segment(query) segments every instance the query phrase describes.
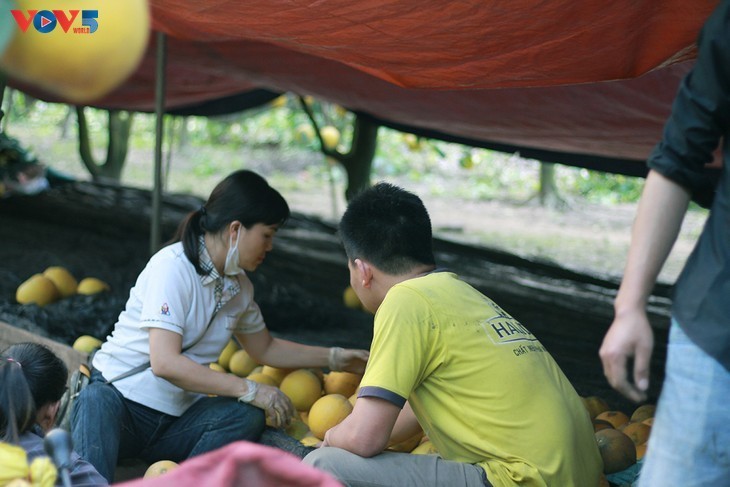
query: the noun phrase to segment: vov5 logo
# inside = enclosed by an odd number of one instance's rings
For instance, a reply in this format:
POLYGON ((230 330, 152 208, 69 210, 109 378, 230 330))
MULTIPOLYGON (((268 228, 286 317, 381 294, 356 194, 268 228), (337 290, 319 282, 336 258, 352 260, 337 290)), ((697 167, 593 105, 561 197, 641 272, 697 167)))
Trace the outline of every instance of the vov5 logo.
POLYGON ((24 33, 28 30, 31 24, 40 33, 49 33, 54 31, 58 25, 66 34, 70 31, 75 34, 92 34, 98 30, 98 10, 10 10, 13 16, 20 29, 24 33), (81 13, 81 26, 73 27, 72 26, 81 13))

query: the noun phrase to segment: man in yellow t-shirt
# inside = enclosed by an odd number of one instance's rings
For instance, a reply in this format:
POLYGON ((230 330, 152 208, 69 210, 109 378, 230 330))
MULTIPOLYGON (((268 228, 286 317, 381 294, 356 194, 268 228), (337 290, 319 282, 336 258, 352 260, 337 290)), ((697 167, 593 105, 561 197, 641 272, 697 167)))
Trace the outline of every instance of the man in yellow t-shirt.
POLYGON ((592 487, 598 485, 602 464, 590 419, 581 400, 550 354, 530 331, 485 296, 449 271, 437 269, 432 249, 431 221, 419 197, 383 182, 353 198, 340 223, 340 233, 347 255, 352 285, 365 307, 376 313, 371 354, 353 412, 341 423, 327 432, 321 448, 309 454, 304 461, 331 473, 346 485, 527 486, 592 487), (403 454, 384 451, 387 446, 417 435, 423 429, 441 456, 403 454))

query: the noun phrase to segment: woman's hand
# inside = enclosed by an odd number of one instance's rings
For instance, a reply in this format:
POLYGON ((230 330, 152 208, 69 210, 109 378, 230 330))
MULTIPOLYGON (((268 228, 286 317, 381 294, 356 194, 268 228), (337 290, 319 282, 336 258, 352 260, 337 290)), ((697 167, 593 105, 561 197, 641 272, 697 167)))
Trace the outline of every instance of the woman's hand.
POLYGON ((340 347, 331 347, 329 354, 329 368, 333 371, 344 371, 359 374, 363 374, 369 357, 369 351, 356 349, 344 349, 340 347))
POLYGON ((275 387, 263 384, 258 384, 258 389, 253 399, 249 403, 254 406, 264 410, 266 414, 266 424, 271 427, 280 428, 288 426, 294 416, 298 414, 291 401, 281 390, 275 387))

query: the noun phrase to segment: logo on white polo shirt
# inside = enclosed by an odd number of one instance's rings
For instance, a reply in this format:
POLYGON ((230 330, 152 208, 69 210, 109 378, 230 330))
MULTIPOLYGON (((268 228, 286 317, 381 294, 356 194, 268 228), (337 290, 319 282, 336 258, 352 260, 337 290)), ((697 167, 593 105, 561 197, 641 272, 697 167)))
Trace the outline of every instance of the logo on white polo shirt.
POLYGON ((167 303, 163 303, 161 307, 161 309, 160 314, 163 315, 170 316, 170 312, 169 307, 167 303))

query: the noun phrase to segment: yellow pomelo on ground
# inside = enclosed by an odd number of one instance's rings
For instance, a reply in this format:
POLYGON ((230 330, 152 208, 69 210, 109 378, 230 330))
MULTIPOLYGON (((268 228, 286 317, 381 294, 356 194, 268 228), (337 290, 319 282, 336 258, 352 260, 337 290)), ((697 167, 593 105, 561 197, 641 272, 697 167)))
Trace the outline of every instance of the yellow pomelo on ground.
POLYGON ((248 376, 258 364, 245 350, 241 349, 234 352, 230 359, 228 368, 233 374, 244 378, 248 376))
POLYGON ((438 451, 430 440, 428 440, 421 443, 412 450, 410 454, 414 454, 427 455, 434 454, 438 455, 438 451))
POLYGON ((260 372, 251 372, 246 378, 255 382, 262 384, 271 386, 276 387, 278 386, 274 378, 260 372))
POLYGON ((321 441, 320 439, 315 437, 316 436, 306 436, 300 440, 300 443, 305 446, 312 447, 317 446, 321 441))
POLYGON ((424 435, 422 431, 402 441, 388 446, 387 450, 391 451, 400 452, 410 452, 416 448, 420 444, 422 439, 424 435))
POLYGON ((81 280, 78 285, 77 290, 77 294, 88 295, 93 295, 102 292, 110 290, 110 286, 105 282, 97 278, 93 277, 88 277, 81 280))
POLYGON ((43 275, 52 281, 56 287, 61 297, 64 298, 74 295, 77 291, 78 282, 68 270, 59 266, 53 266, 46 269, 43 273, 43 275))
POLYGON ((309 412, 309 425, 310 429, 315 436, 320 439, 324 439, 324 436, 327 431, 341 422, 352 412, 352 406, 349 402, 346 397, 340 394, 328 394, 317 400, 312 406, 309 412))
POLYGON ((229 370, 230 360, 233 355, 236 351, 240 349, 237 343, 233 340, 229 340, 229 341, 220 354, 217 361, 224 369, 229 370))
POLYGON ((621 431, 626 435, 633 441, 635 445, 639 445, 647 442, 651 431, 651 426, 645 424, 640 422, 630 422, 625 424, 621 431))
POLYGON ((349 397, 356 392, 362 378, 361 375, 348 372, 335 372, 331 372, 325 377, 324 388, 326 394, 340 394, 346 397, 349 397))
POLYGON ((264 365, 262 369, 262 373, 270 376, 276 380, 277 384, 280 384, 287 375, 293 371, 293 369, 288 369, 272 367, 273 366, 264 365))
POLYGON ((339 142, 340 138, 340 134, 339 130, 335 127, 331 125, 328 125, 321 128, 320 134, 323 140, 325 147, 331 149, 335 148, 339 142))
POLYGON ((603 473, 608 474, 622 471, 636 463, 636 447, 633 441, 626 435, 622 432, 616 429, 609 428, 596 432, 595 435, 604 466, 603 473))
POLYGON ((178 463, 168 460, 161 460, 150 465, 146 471, 143 478, 151 478, 158 477, 178 467, 178 463))
POLYGON ((299 369, 288 374, 281 382, 280 387, 281 391, 290 398, 295 408, 299 411, 308 411, 312 406, 322 395, 322 385, 319 378, 310 370, 306 369, 299 369))
POLYGON ((596 418, 599 414, 609 410, 609 407, 605 400, 597 396, 590 396, 586 397, 580 397, 583 403, 589 413, 590 418, 592 419, 596 418))
POLYGON ((350 286, 347 286, 343 293, 343 302, 346 307, 354 309, 362 309, 362 304, 354 289, 350 286))
POLYGON ((49 304, 57 300, 60 296, 55 284, 49 279, 41 274, 35 274, 19 286, 16 292, 16 299, 19 304, 29 304, 33 303, 42 306, 49 304))
POLYGON ((95 337, 88 335, 82 335, 77 338, 73 343, 72 348, 82 353, 90 354, 94 350, 99 348, 102 344, 101 340, 95 337))
POLYGON ((621 411, 613 410, 605 411, 596 416, 596 419, 607 421, 612 424, 613 427, 618 429, 627 423, 628 423, 629 419, 627 415, 621 411))
POLYGON ((0 53, 0 70, 15 78, 37 86, 46 91, 78 104, 98 99, 120 85, 137 67, 147 47, 150 25, 150 18, 147 0, 135 0, 92 2, 85 0, 56 0, 50 3, 37 0, 15 0, 15 8, 20 10, 24 18, 23 22, 30 22, 25 32, 14 22, 16 33, 4 53, 0 53), (57 24, 48 23, 53 29, 46 33, 39 32, 34 25, 40 25, 41 17, 30 19, 28 10, 44 11, 60 9, 67 15, 61 19, 47 15, 42 17, 57 24), (65 33, 63 23, 71 20, 71 10, 79 11, 65 33), (83 16, 90 11, 97 11, 97 15, 84 20, 83 16))
POLYGON ((641 422, 649 418, 655 417, 656 406, 653 404, 645 404, 636 408, 632 414, 630 418, 630 422, 641 422))
POLYGON ((225 373, 227 372, 225 368, 224 368, 219 364, 214 362, 209 364, 209 368, 215 371, 225 373))
POLYGON ((311 435, 308 425, 298 418, 293 418, 290 424, 286 427, 285 432, 290 436, 298 440, 301 440, 307 436, 311 435))

